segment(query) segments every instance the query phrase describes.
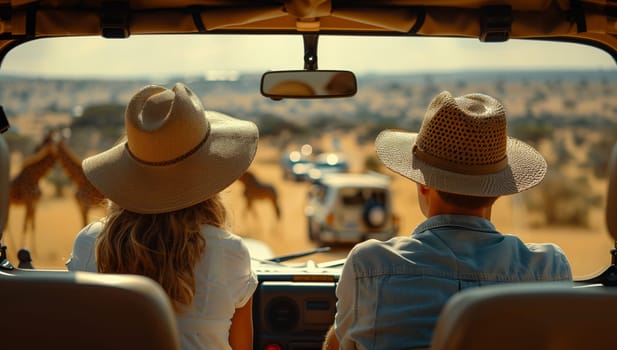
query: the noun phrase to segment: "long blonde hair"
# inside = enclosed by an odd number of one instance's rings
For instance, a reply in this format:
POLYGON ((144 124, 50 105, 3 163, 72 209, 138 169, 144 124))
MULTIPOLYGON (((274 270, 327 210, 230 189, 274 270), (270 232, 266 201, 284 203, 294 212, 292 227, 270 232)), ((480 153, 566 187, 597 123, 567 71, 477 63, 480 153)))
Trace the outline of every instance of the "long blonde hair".
POLYGON ((206 242, 201 233, 201 225, 206 224, 222 228, 225 223, 227 214, 220 197, 217 195, 202 202, 187 208, 171 212, 158 214, 139 214, 124 209, 112 203, 103 228, 96 241, 96 259, 99 272, 109 273, 137 274, 149 277, 158 282, 167 293, 176 311, 180 312, 183 306, 191 305, 195 294, 195 282, 194 269, 196 264, 205 254, 206 242))

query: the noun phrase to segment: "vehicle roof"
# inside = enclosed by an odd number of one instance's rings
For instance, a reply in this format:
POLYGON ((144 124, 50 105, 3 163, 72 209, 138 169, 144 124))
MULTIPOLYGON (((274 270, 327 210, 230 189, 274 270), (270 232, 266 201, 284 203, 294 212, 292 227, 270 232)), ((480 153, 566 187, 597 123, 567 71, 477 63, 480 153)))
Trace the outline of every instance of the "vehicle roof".
POLYGON ((451 36, 477 38, 483 41, 502 41, 511 38, 549 38, 553 40, 568 40, 581 41, 610 48, 614 51, 617 47, 616 2, 588 0, 577 1, 555 0, 510 0, 497 2, 489 0, 366 0, 362 1, 346 0, 155 0, 112 1, 98 0, 0 0, 0 57, 4 56, 9 49, 22 42, 42 37, 88 35, 116 38, 144 34, 200 33, 237 33, 340 34, 418 36, 451 36))
POLYGON ((390 177, 381 174, 365 173, 337 173, 335 174, 329 174, 324 176, 319 182, 324 185, 331 187, 341 188, 350 187, 375 187, 387 189, 390 184, 390 177))

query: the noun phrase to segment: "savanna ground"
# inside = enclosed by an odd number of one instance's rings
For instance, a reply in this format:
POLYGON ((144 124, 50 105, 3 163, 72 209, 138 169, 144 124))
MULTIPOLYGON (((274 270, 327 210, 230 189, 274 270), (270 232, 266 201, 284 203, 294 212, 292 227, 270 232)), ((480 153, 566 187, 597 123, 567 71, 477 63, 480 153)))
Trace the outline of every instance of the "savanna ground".
MULTIPOLYGON (((260 239, 267 243, 277 256, 311 249, 316 245, 309 241, 303 211, 308 183, 284 181, 279 163, 281 151, 278 145, 269 139, 262 139, 256 159, 250 169, 260 180, 276 186, 282 214, 280 220, 276 220, 273 208, 268 202, 258 202, 252 212, 246 212, 241 183, 237 182, 224 191, 223 196, 230 213, 230 230, 244 237, 260 239)), ((503 233, 515 233, 527 242, 554 242, 563 248, 572 263, 575 276, 581 277, 599 272, 610 263, 609 251, 614 246, 605 227, 603 204, 589 211, 589 227, 551 227, 536 224, 537 213, 530 212, 520 195, 499 198, 491 216, 497 228, 503 233)), ((77 204, 73 197, 74 187, 65 187, 62 197, 55 196, 53 185, 42 179, 41 186, 44 193, 36 214, 36 231, 26 236, 26 245, 32 252, 34 265, 41 268, 64 269, 64 264, 69 257, 74 237, 83 226, 79 217, 77 204)), ((401 218, 399 235, 407 235, 423 220, 416 201, 416 188, 413 183, 384 169, 380 169, 391 176, 395 211, 401 218)), ((332 144, 332 137, 338 138, 341 148, 351 157, 351 171, 363 171, 367 155, 374 155, 372 143, 358 145, 354 134, 331 134, 314 141, 325 150, 332 144)), ((22 239, 23 206, 10 207, 9 220, 4 241, 9 248, 9 259, 17 265, 15 254, 22 239)), ((327 253, 312 256, 309 258, 319 262, 345 257, 350 246, 340 246, 327 253)), ((594 192, 603 193, 607 182, 599 180, 592 185, 594 192)), ((90 212, 90 221, 105 215, 103 209, 97 209, 90 212)), ((15 174, 19 170, 20 164, 18 159, 12 163, 11 173, 15 174)))

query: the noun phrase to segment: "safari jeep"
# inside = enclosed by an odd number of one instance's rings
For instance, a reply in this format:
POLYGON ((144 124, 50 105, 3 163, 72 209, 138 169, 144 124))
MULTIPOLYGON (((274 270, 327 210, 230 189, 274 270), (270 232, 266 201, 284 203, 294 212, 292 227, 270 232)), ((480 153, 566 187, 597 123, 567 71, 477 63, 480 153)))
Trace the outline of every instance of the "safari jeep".
POLYGON ((222 195, 229 213, 229 230, 245 238, 260 282, 253 298, 254 350, 319 349, 336 313, 336 287, 350 245, 326 245, 326 234, 307 224, 304 209, 312 184, 308 181, 285 181, 280 161, 285 152, 306 145, 325 153, 339 152, 350 162, 348 172, 358 174, 374 172, 390 178, 391 211, 399 216, 397 235, 409 235, 423 220, 414 183, 386 170, 375 158, 374 139, 382 129, 418 130, 431 98, 444 89, 456 96, 479 91, 497 97, 507 109, 509 134, 535 146, 548 161, 549 172, 542 183, 526 192, 497 200, 491 218, 500 232, 515 234, 527 242, 554 242, 564 250, 573 269, 574 285, 514 284, 465 290, 453 296, 441 312, 430 349, 614 349, 617 324, 617 150, 617 2, 604 0, 146 0, 0 0, 0 307, 0 349, 180 349, 176 320, 166 295, 156 283, 141 276, 68 272, 66 266, 75 236, 86 223, 105 217, 105 207, 90 205, 97 195, 80 174, 82 160, 115 144, 122 136, 125 106, 133 92, 147 84, 187 83, 207 108, 257 123, 261 140, 250 171, 271 190, 267 199, 249 194, 242 183, 233 183, 222 195))
POLYGON ((379 174, 363 174, 339 173, 326 175, 314 184, 309 191, 305 214, 307 218, 309 239, 317 242, 334 243, 357 243, 370 238, 382 240, 386 240, 395 236, 397 232, 398 218, 393 212, 389 178, 379 174))

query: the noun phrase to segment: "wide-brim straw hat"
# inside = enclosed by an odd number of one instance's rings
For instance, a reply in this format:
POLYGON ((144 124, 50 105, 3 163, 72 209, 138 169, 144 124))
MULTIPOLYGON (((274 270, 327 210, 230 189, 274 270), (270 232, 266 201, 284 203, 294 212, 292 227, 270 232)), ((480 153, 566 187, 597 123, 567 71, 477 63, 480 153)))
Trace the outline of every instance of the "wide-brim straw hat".
POLYGON ((415 133, 397 130, 384 130, 378 136, 375 143, 377 156, 388 168, 416 182, 445 192, 475 196, 490 197, 517 193, 528 189, 541 182, 547 172, 547 164, 544 158, 531 146, 519 140, 507 136, 506 114, 503 105, 495 98, 482 94, 476 93, 454 98, 449 92, 443 91, 433 99, 427 110, 419 132, 415 133))
POLYGON ((171 90, 155 85, 147 86, 138 91, 128 104, 125 114, 126 140, 108 150, 84 160, 82 164, 86 176, 105 196, 121 207, 133 212, 147 214, 169 212, 189 207, 203 201, 228 187, 245 172, 254 159, 258 142, 258 129, 254 123, 234 118, 219 112, 205 111, 200 99, 185 84, 177 83, 171 90))

